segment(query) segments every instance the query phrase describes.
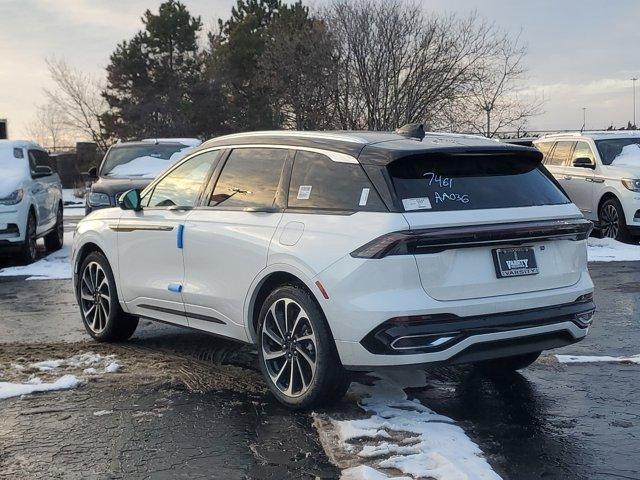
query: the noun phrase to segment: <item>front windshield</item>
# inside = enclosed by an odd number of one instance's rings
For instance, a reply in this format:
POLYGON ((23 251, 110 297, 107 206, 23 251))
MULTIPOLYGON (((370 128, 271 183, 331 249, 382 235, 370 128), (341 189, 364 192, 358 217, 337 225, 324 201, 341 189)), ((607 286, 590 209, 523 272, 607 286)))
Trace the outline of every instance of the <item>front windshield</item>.
POLYGON ((160 173, 181 158, 193 148, 182 144, 150 144, 148 145, 115 146, 110 149, 106 157, 101 170, 101 175, 112 177, 121 177, 154 178, 160 173))
POLYGON ((615 161, 616 164, 628 164, 628 161, 633 161, 634 164, 640 165, 640 137, 631 137, 627 138, 620 138, 597 140, 595 142, 603 164, 610 165, 615 161))

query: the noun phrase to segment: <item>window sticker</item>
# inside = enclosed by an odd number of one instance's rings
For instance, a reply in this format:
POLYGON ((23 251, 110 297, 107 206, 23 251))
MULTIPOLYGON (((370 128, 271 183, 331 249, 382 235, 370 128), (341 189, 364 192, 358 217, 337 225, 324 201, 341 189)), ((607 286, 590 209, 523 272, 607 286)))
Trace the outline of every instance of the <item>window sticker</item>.
POLYGON ((359 204, 359 206, 366 206, 367 203, 370 190, 369 188, 363 188, 361 194, 359 204))
POLYGON ((299 188, 297 196, 298 201, 299 200, 306 200, 310 198, 311 190, 312 190, 312 186, 301 185, 299 188))
POLYGON ((404 208, 407 211, 426 209, 431 209, 432 207, 429 198, 425 197, 421 197, 417 198, 410 198, 402 200, 404 208))

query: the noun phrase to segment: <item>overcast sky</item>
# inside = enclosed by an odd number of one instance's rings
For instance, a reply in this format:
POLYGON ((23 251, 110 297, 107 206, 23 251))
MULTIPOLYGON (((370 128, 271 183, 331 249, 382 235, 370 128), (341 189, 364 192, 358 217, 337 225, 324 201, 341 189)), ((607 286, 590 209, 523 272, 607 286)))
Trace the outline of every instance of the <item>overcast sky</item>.
MULTIPOLYGON (((603 128, 612 123, 619 126, 632 118, 633 110, 631 77, 640 75, 640 62, 638 57, 640 2, 633 0, 606 2, 599 0, 423 0, 420 4, 429 11, 467 13, 476 9, 481 15, 514 34, 520 33, 528 48, 526 63, 529 71, 524 89, 544 96, 544 113, 532 120, 529 126, 533 129, 560 129, 579 128, 582 123, 582 108, 587 107, 587 128, 603 128)), ((44 102, 43 88, 50 85, 44 59, 54 56, 62 57, 74 66, 94 75, 103 75, 110 54, 121 40, 130 38, 141 26, 140 17, 146 8, 156 9, 161 0, 0 0, 0 118, 8 118, 10 138, 27 137, 26 124, 33 118, 35 106, 44 102)), ((236 0, 183 0, 193 14, 201 16, 206 27, 212 27, 218 17, 226 18, 236 0)))

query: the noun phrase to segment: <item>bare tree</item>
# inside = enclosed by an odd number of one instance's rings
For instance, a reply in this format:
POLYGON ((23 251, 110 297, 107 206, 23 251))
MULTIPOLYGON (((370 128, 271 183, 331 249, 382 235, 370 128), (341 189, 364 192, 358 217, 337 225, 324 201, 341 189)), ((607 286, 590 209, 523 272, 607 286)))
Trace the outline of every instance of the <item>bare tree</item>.
POLYGON ((64 145, 69 143, 68 133, 62 117, 62 113, 56 105, 51 103, 47 103, 36 107, 36 114, 32 121, 27 126, 27 130, 31 138, 42 145, 55 150, 64 145))
POLYGON ((54 106, 61 115, 62 123, 69 131, 85 137, 96 143, 100 149, 105 150, 108 146, 108 139, 103 125, 102 117, 107 108, 106 102, 101 95, 102 88, 96 79, 68 65, 63 59, 47 59, 47 64, 51 78, 55 84, 55 89, 44 89, 50 104, 54 106))

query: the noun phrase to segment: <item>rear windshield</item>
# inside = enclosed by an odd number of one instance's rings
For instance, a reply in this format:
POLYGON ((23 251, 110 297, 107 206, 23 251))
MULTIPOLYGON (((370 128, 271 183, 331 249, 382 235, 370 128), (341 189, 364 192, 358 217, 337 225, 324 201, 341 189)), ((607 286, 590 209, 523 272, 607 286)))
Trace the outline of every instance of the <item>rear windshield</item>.
POLYGON ((388 167, 396 192, 406 211, 422 210, 427 211, 444 211, 518 207, 563 204, 570 202, 551 179, 550 175, 538 162, 513 156, 494 156, 482 155, 474 157, 410 157, 393 162, 388 167))

